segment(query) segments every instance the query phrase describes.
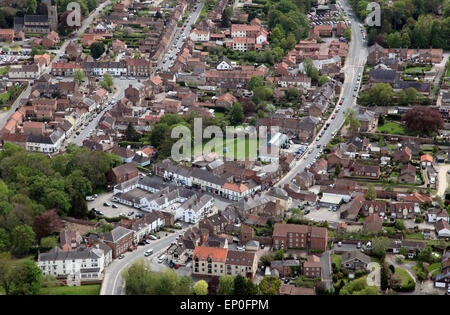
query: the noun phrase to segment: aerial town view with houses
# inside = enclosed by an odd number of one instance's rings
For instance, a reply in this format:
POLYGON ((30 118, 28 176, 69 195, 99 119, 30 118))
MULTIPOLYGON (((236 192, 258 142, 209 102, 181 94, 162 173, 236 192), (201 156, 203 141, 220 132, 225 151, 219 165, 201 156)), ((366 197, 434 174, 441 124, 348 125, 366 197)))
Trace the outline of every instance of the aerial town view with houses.
POLYGON ((375 1, 378 9, 370 12, 367 0, 77 0, 78 8, 63 0, 0 0, 0 295, 449 295, 450 287, 450 0, 409 0, 375 1), (182 146, 183 158, 173 156, 182 146), (369 19, 378 14, 379 26, 369 19))

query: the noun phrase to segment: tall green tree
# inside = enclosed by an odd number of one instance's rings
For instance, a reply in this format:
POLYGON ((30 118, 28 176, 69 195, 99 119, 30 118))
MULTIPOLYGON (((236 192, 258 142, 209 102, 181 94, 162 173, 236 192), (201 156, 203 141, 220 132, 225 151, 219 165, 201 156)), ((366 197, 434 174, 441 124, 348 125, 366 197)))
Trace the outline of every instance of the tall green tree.
POLYGON ((194 295, 207 295, 208 293, 208 285, 206 281, 204 280, 199 280, 194 284, 193 289, 194 295))
POLYGON ((235 102, 232 106, 229 113, 230 119, 231 124, 235 126, 241 123, 244 119, 244 113, 243 108, 241 103, 237 102, 235 102))
POLYGON ((377 194, 375 188, 373 184, 369 184, 367 185, 366 200, 373 201, 376 199, 377 194))
POLYGON ((234 278, 231 276, 222 276, 220 279, 219 289, 218 291, 218 295, 232 295, 234 290, 234 278))
POLYGON ((76 69, 74 72, 74 80, 79 83, 79 84, 83 82, 85 78, 85 74, 83 70, 81 69, 76 69))
POLYGON ((274 276, 265 276, 261 281, 259 284, 259 288, 262 294, 265 295, 277 295, 280 287, 282 283, 281 282, 279 278, 274 276))
POLYGON ((245 295, 247 291, 246 286, 246 281, 245 277, 239 274, 239 275, 236 276, 234 280, 234 288, 233 295, 245 295))
POLYGON ((103 43, 101 42, 94 42, 92 45, 91 43, 90 50, 91 55, 94 59, 98 59, 105 51, 105 47, 103 43))
POLYGON ((21 225, 14 228, 11 233, 11 243, 13 252, 18 255, 22 256, 27 254, 31 248, 35 240, 36 235, 32 229, 29 225, 21 225))

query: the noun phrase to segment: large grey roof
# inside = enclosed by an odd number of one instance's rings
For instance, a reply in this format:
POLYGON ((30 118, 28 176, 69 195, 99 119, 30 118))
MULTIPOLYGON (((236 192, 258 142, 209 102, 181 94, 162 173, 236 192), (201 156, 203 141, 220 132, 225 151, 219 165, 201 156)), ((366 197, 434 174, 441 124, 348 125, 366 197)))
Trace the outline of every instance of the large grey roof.
POLYGON ((116 242, 123 237, 130 233, 132 233, 132 231, 123 227, 119 226, 109 232, 105 233, 104 238, 105 241, 114 243, 116 242))
POLYGON ((96 259, 101 258, 102 255, 100 250, 91 248, 84 248, 79 250, 68 252, 64 252, 61 248, 56 247, 46 253, 43 253, 39 255, 38 261, 50 261, 63 260, 90 259, 96 259))

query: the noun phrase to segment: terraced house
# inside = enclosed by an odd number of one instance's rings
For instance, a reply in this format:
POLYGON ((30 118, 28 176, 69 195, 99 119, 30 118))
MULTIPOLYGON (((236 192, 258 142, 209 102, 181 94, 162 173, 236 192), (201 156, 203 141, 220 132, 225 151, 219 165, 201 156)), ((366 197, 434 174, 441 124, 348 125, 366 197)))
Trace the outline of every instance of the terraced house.
POLYGON ((234 251, 229 250, 226 248, 219 248, 203 246, 196 246, 194 250, 192 267, 193 269, 193 275, 202 276, 222 276, 226 275, 235 276, 239 274, 252 279, 256 273, 257 267, 257 258, 255 253, 234 251))

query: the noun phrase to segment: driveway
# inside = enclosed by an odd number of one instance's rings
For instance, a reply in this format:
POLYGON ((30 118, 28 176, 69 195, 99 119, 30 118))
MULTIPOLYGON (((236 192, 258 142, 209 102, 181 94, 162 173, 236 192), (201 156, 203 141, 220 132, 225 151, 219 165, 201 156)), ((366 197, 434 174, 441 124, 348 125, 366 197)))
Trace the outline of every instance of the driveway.
POLYGON ((438 171, 438 187, 436 195, 441 196, 439 197, 443 198, 448 186, 448 172, 450 169, 450 164, 440 164, 436 166, 436 167, 438 171))
POLYGON ((380 287, 381 283, 380 266, 379 264, 375 262, 371 262, 370 264, 369 262, 368 268, 371 272, 370 273, 367 277, 367 284, 370 286, 375 286, 380 287))
POLYGON ((325 282, 326 286, 328 290, 333 286, 331 262, 330 251, 327 251, 319 257, 322 265, 322 281, 325 282))

